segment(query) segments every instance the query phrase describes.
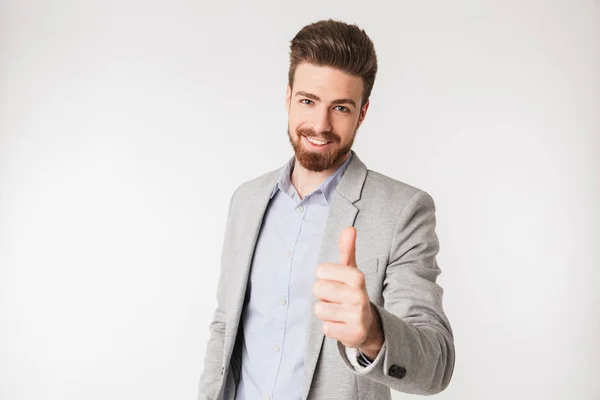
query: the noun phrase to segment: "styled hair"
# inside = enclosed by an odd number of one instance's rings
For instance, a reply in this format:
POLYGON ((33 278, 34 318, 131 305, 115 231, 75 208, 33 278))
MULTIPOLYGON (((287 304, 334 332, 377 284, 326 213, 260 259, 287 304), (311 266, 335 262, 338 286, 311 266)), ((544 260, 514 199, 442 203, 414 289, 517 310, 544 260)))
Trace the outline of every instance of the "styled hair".
POLYGON ((316 22, 303 27, 290 42, 290 64, 288 76, 288 85, 292 87, 297 66, 304 61, 319 66, 327 66, 338 69, 348 74, 361 77, 363 81, 363 96, 361 106, 365 104, 369 98, 374 84, 377 70, 377 58, 373 43, 364 31, 356 25, 352 25, 331 19, 316 22))

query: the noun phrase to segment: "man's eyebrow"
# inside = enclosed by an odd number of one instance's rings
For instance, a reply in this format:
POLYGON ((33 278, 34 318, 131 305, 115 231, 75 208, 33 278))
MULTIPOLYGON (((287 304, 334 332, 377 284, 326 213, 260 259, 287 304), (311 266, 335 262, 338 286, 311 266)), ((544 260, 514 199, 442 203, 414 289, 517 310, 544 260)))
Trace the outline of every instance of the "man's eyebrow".
MULTIPOLYGON (((306 97, 312 99, 316 101, 320 101, 321 100, 317 95, 307 92, 301 91, 297 91, 299 92, 296 92, 295 96, 301 96, 306 97)), ((356 103, 351 99, 336 99, 331 102, 332 105, 343 104, 350 104, 355 107, 356 107, 356 103)))

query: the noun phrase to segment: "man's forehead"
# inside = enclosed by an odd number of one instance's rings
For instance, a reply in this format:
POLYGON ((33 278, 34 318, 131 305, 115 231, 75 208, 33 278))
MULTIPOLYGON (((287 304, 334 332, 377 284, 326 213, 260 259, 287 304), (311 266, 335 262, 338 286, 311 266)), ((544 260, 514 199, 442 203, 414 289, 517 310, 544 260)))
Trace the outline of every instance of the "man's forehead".
POLYGON ((362 92, 363 85, 362 78, 347 74, 340 70, 327 66, 317 66, 312 64, 304 63, 298 66, 294 74, 293 95, 299 92, 311 93, 317 96, 323 100, 328 100, 340 98, 347 98, 360 97, 362 92))

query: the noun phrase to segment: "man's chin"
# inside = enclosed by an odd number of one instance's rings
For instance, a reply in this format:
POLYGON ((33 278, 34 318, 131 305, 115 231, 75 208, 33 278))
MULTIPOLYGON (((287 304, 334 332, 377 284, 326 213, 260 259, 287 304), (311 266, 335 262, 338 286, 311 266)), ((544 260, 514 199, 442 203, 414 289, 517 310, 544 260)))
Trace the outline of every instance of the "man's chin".
POLYGON ((315 172, 321 172, 328 169, 332 168, 334 166, 336 158, 335 155, 327 153, 327 154, 312 150, 307 151, 302 151, 300 154, 296 153, 296 157, 302 167, 310 171, 315 172))
POLYGON ((335 167, 344 157, 348 151, 341 147, 339 142, 332 143, 328 149, 319 151, 320 150, 312 148, 306 144, 300 135, 293 141, 288 129, 288 136, 289 138, 295 153, 295 157, 304 169, 314 172, 321 172, 335 167))

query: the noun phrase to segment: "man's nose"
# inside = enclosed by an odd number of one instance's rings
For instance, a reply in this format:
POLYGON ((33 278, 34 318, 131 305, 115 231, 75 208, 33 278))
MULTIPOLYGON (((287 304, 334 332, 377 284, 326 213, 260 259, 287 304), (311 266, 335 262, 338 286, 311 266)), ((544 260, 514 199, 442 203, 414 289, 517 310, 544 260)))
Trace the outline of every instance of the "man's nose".
POLYGON ((331 129, 329 110, 325 108, 325 109, 320 110, 316 113, 315 118, 313 121, 313 128, 316 134, 320 134, 324 132, 329 132, 331 129))

